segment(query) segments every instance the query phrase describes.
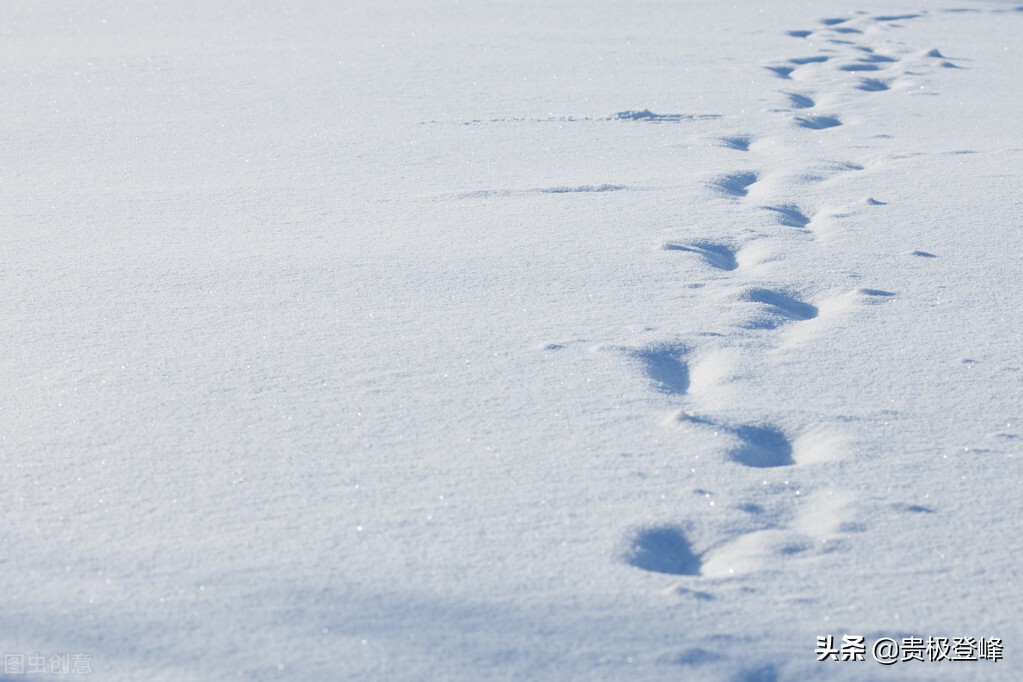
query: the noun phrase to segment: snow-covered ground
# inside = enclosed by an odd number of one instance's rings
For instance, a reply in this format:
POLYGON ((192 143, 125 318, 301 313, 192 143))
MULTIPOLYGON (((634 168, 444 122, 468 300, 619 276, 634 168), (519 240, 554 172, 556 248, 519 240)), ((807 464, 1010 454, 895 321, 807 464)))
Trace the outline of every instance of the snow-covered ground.
POLYGON ((4 680, 53 679, 28 667, 64 654, 70 679, 185 680, 1014 680, 1023 676, 1021 569, 1023 494, 1023 124, 1023 9, 1015 1, 681 1, 288 2, 60 0, 7 6, 0 39, 3 142, 0 213, 2 532, 0 634, 4 680), (1001 638, 1003 660, 875 663, 871 648, 880 638, 1001 638), (864 636, 866 661, 818 661, 818 637, 864 636))

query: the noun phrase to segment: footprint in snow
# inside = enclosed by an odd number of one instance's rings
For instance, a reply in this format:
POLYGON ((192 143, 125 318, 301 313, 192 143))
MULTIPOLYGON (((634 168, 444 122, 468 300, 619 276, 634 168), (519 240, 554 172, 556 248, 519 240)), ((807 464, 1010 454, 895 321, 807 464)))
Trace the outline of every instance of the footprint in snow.
POLYGON ((918 18, 924 15, 917 13, 912 14, 890 15, 873 16, 874 21, 886 23, 889 22, 906 21, 918 18))
POLYGON ((646 571, 676 575, 700 575, 701 559, 693 551, 692 547, 683 530, 676 526, 666 525, 635 528, 628 532, 618 553, 619 561, 646 571))
POLYGON ((800 300, 785 292, 762 288, 749 288, 740 295, 738 300, 756 304, 760 313, 747 322, 743 326, 748 329, 772 330, 792 321, 804 321, 813 319, 818 316, 819 311, 817 307, 800 300))
POLYGON ((779 224, 788 227, 805 228, 812 220, 801 212, 798 207, 792 204, 784 204, 773 206, 762 206, 761 209, 772 212, 775 216, 779 224))
POLYGON ((842 125, 841 120, 833 116, 811 115, 794 117, 795 123, 799 126, 807 129, 820 130, 836 127, 842 125))
POLYGON ((860 58, 858 61, 865 63, 893 63, 898 61, 898 59, 893 57, 878 54, 871 51, 868 56, 860 58))
POLYGON ((774 73, 778 78, 791 80, 791 75, 795 69, 794 67, 782 66, 767 66, 766 69, 774 73))
POLYGON ((808 96, 796 93, 785 92, 784 94, 789 98, 790 107, 797 109, 811 108, 815 106, 815 101, 808 96))
MULTIPOLYGON (((589 351, 595 353, 611 352, 625 357, 629 363, 642 372, 657 391, 670 395, 680 397, 688 392, 690 383, 689 366, 686 359, 690 352, 689 347, 683 344, 667 342, 651 344, 639 347, 601 344, 590 347, 589 351)), ((559 348, 544 348, 544 350, 555 350, 559 348)))
POLYGON ((749 151, 750 145, 753 141, 753 137, 749 135, 737 135, 720 138, 722 145, 728 148, 740 151, 749 151))
POLYGON ((738 198, 748 196, 749 187, 758 181, 759 177, 757 173, 749 171, 738 171, 740 172, 729 173, 711 182, 711 186, 724 194, 738 198))
POLYGON ((863 78, 856 87, 859 90, 867 92, 877 92, 889 90, 890 86, 885 81, 871 78, 863 78))
POLYGON ((917 504, 895 503, 890 506, 891 508, 897 511, 911 513, 934 514, 935 510, 931 507, 917 504))
POLYGON ((858 72, 877 71, 881 68, 876 63, 860 62, 842 65, 837 68, 841 71, 848 72, 858 72))
POLYGON ((665 344, 627 350, 628 354, 640 362, 646 374, 659 391, 670 395, 681 396, 685 395, 689 387, 689 369, 685 359, 689 352, 688 348, 682 345, 665 344))
POLYGON ((792 445, 781 430, 773 426, 767 425, 746 425, 734 428, 734 433, 738 438, 740 442, 729 450, 728 454, 730 459, 745 466, 755 468, 769 468, 794 465, 792 455, 792 445))
POLYGON ((806 57, 790 58, 788 62, 797 65, 802 65, 814 63, 823 63, 828 61, 830 57, 822 55, 815 55, 806 57))
POLYGON ((738 266, 735 253, 729 246, 706 241, 698 241, 685 244, 669 242, 662 243, 660 249, 670 251, 683 251, 700 255, 706 263, 715 268, 727 271, 735 270, 738 266))
POLYGON ((770 424, 743 424, 735 425, 695 415, 683 410, 676 410, 664 423, 668 428, 685 427, 694 427, 712 430, 716 436, 725 436, 730 442, 726 448, 727 457, 732 461, 750 468, 771 468, 795 465, 792 443, 781 428, 770 424))

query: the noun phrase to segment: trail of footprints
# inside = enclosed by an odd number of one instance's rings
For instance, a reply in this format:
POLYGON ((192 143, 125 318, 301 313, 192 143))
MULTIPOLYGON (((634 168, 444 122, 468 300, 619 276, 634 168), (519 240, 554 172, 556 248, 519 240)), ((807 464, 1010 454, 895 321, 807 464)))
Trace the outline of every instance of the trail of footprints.
MULTIPOLYGON (((634 568, 671 575, 726 579, 763 569, 765 564, 797 555, 841 549, 850 533, 863 531, 865 527, 847 520, 852 497, 840 491, 803 491, 790 475, 784 484, 765 480, 741 493, 736 509, 745 520, 716 542, 706 543, 697 552, 683 523, 635 527, 624 534, 617 558, 634 568)), ((690 430, 717 440, 725 460, 750 472, 788 468, 794 471, 842 456, 841 437, 821 431, 794 434, 781 425, 763 421, 741 423, 715 416, 713 408, 699 411, 700 395, 720 389, 742 363, 728 356, 750 351, 728 349, 719 342, 705 350, 696 338, 691 342, 669 343, 620 350, 630 356, 652 386, 677 406, 663 421, 665 428, 690 430)), ((834 90, 836 81, 849 93, 881 93, 898 85, 910 66, 957 67, 937 50, 912 55, 880 50, 868 41, 926 13, 872 16, 864 12, 853 16, 822 18, 816 27, 790 30, 787 35, 809 42, 818 52, 794 57, 763 67, 790 86, 779 91, 789 106, 781 111, 795 125, 821 137, 844 124, 840 111, 818 111, 818 93, 790 87, 798 82, 834 90)), ((765 258, 755 235, 743 243, 728 243, 711 239, 662 242, 661 249, 684 258, 695 258, 721 273, 722 303, 748 311, 737 326, 739 335, 770 335, 776 348, 799 340, 801 335, 782 330, 813 326, 818 318, 855 305, 882 303, 896 294, 887 291, 863 288, 818 301, 805 300, 798 287, 774 288, 728 283, 733 274, 750 274, 765 258)), ((791 229, 811 240, 816 221, 841 219, 843 212, 810 215, 795 202, 768 198, 755 206, 775 230, 791 229)), ((750 202, 770 194, 770 189, 761 189, 765 176, 761 171, 745 168, 711 179, 707 189, 734 202, 750 202)), ((751 135, 739 133, 719 139, 722 146, 739 152, 749 152, 756 139, 751 135)), ((670 591, 712 600, 715 595, 677 584, 670 591)), ((719 494, 715 491, 695 490, 713 506, 719 494)), ((861 165, 838 164, 828 172, 862 170, 861 165)), ((807 183, 823 179, 816 168, 803 174, 807 183)), ((885 202, 868 197, 863 203, 867 207, 885 206, 885 202)), ((927 252, 913 252, 921 257, 934 257, 927 252)))

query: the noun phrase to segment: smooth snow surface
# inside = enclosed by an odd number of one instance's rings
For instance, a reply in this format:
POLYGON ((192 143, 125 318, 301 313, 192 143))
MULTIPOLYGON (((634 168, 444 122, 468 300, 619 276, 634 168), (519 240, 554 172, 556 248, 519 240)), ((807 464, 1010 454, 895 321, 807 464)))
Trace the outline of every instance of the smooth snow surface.
MULTIPOLYGON (((87 653, 95 680, 964 680, 1019 680, 1023 674, 1023 465, 1023 124, 1023 8, 1015 1, 614 2, 138 1, 58 0, 7 6, 0 44, 2 111, 0 449, 3 455, 0 651, 13 655, 87 653), (868 648, 878 637, 1001 637, 1004 661, 875 663, 868 648), (866 636, 866 662, 816 662, 817 636, 866 636)), ((58 679, 6 670, 0 680, 58 679)))

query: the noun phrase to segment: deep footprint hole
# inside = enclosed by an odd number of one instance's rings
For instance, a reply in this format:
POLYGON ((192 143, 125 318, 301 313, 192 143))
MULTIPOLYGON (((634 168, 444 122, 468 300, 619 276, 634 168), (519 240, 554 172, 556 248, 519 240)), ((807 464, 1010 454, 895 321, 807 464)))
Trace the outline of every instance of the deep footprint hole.
POLYGON ((723 146, 740 151, 749 151, 749 147, 753 140, 752 136, 742 135, 739 135, 720 138, 723 146))
POLYGON ((779 223, 783 226, 801 228, 805 227, 812 221, 797 206, 790 204, 773 206, 763 206, 762 209, 774 213, 779 223))
POLYGON ((664 525, 637 529, 629 534, 620 558, 624 563, 643 570, 674 575, 699 575, 702 560, 693 552, 691 545, 682 529, 674 526, 664 525))
POLYGON ((812 108, 815 104, 814 100, 807 96, 796 93, 784 93, 789 97, 790 105, 794 108, 804 109, 807 108, 812 108))
POLYGON ((635 351, 635 356, 642 362, 647 375, 662 392, 675 395, 683 395, 688 391, 690 381, 688 364, 683 359, 688 352, 687 348, 680 346, 658 346, 635 351))
POLYGON ((759 177, 757 173, 750 171, 741 171, 726 175, 714 181, 713 186, 723 193, 735 197, 744 197, 748 195, 749 187, 758 181, 759 177))
POLYGON ((750 425, 736 428, 734 432, 740 440, 740 444, 731 450, 730 455, 732 460, 749 467, 756 468, 768 468, 793 465, 795 463, 792 457, 792 445, 781 430, 771 426, 750 425))
POLYGON ((787 318, 797 320, 809 320, 815 318, 819 312, 817 307, 793 297, 783 292, 766 289, 756 288, 746 292, 743 298, 748 301, 770 306, 779 314, 787 318))
POLYGON ((827 116, 802 116, 794 119, 798 126, 808 129, 821 130, 836 127, 841 125, 841 121, 837 117, 827 116))
POLYGON ((728 271, 734 270, 739 266, 734 252, 729 246, 707 242, 694 242, 688 245, 669 242, 661 244, 661 250, 683 251, 698 254, 711 266, 718 269, 728 271))

